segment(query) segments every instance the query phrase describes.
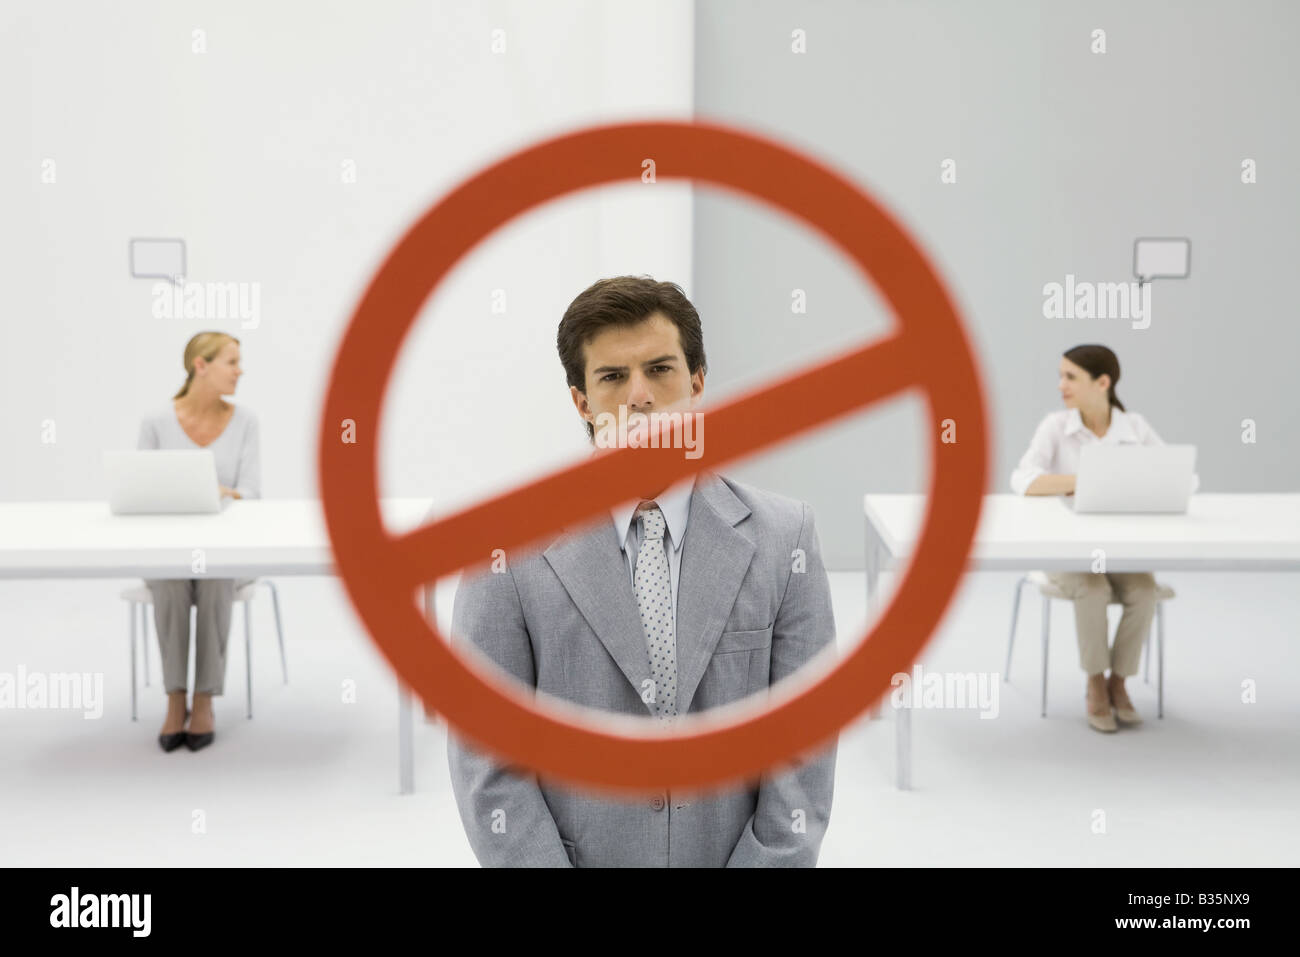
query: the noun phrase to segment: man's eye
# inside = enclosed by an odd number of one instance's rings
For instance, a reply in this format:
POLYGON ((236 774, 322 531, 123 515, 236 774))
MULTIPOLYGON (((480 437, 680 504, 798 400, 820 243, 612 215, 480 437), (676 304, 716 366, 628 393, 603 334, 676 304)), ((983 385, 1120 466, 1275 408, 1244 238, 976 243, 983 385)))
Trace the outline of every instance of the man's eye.
POLYGON ((605 382, 617 377, 621 374, 619 373, 609 373, 601 377, 600 381, 605 382))

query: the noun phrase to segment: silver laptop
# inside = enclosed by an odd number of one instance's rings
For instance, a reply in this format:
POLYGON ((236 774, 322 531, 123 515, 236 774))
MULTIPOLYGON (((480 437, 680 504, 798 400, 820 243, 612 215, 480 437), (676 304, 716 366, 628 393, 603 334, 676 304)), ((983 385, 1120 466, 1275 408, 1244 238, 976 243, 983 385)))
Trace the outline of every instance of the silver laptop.
POLYGON ((113 514, 219 513, 224 503, 220 494, 214 454, 210 449, 189 450, 146 450, 104 451, 104 462, 110 509, 113 514))
POLYGON ((1074 496, 1065 498, 1076 512, 1120 512, 1181 513, 1187 511, 1193 481, 1196 447, 1192 445, 1122 445, 1090 444, 1081 449, 1074 496))

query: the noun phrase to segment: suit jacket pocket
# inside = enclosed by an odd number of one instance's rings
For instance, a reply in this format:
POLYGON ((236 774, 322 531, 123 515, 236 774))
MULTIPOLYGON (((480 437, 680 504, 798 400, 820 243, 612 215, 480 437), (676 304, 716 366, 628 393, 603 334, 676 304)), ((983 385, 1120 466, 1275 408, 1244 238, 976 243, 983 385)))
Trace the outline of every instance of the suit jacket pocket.
POLYGON ((769 626, 765 629, 723 632, 714 650, 714 655, 746 651, 761 650, 771 648, 773 627, 769 626))

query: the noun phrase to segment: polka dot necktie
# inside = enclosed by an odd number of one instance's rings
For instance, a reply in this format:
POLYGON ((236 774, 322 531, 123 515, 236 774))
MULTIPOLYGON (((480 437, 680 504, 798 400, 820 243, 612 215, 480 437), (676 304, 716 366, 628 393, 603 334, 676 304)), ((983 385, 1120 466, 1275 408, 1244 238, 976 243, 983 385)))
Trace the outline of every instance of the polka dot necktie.
POLYGON ((664 544, 665 518, 659 507, 653 502, 642 503, 640 514, 644 532, 635 563, 634 586, 641 620, 647 640, 651 673, 654 683, 654 710, 657 717, 667 720, 676 714, 676 687, 677 673, 675 649, 675 628, 670 577, 670 567, 664 544))

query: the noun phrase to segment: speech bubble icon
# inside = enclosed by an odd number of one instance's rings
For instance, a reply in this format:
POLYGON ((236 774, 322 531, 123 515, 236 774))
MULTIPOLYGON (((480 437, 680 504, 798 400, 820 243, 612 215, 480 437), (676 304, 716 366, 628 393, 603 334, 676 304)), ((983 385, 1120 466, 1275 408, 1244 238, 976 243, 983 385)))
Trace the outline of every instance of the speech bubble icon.
POLYGON ((131 275, 135 278, 153 278, 164 279, 178 284, 183 282, 186 274, 186 248, 183 239, 151 238, 136 238, 129 241, 129 254, 131 275))

